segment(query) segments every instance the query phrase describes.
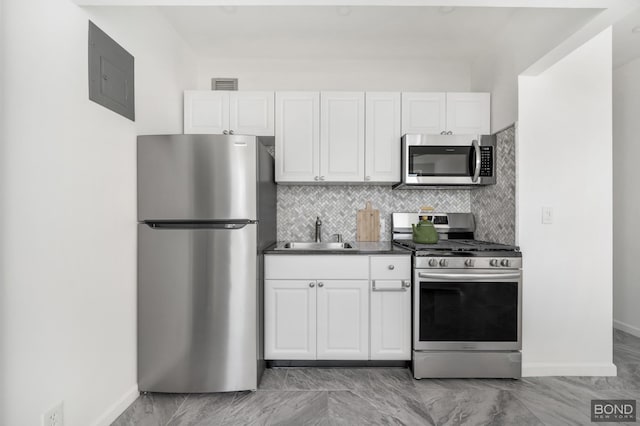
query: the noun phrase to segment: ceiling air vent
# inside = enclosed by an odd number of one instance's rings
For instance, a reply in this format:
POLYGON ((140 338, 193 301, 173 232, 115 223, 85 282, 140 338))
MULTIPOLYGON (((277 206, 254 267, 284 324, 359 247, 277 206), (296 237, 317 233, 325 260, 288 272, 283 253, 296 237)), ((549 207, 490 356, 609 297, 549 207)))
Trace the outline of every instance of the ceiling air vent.
POLYGON ((225 90, 238 91, 238 78, 211 78, 212 90, 225 90))

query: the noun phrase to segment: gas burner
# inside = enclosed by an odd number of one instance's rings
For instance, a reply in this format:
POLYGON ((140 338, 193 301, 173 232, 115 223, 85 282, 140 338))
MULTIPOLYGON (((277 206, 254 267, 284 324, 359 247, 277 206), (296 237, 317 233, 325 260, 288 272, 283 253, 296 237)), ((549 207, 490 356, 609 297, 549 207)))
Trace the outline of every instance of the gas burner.
POLYGON ((422 244, 416 243, 410 240, 394 240, 395 244, 418 252, 425 251, 431 251, 472 252, 480 252, 489 251, 493 252, 500 251, 519 251, 519 247, 515 246, 477 240, 460 239, 458 240, 440 240, 434 244, 422 244))

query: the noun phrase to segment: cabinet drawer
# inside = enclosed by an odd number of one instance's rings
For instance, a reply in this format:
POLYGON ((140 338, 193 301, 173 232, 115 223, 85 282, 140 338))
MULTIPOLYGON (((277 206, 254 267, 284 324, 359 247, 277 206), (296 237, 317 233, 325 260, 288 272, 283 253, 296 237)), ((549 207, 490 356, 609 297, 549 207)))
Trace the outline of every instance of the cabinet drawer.
POLYGON ((399 256, 396 255, 392 256, 371 256, 371 279, 376 280, 401 279, 411 279, 411 260, 410 256, 399 256))
POLYGON ((311 279, 315 280, 326 279, 340 279, 344 280, 357 279, 369 279, 368 260, 368 256, 349 255, 265 255, 265 279, 311 279))

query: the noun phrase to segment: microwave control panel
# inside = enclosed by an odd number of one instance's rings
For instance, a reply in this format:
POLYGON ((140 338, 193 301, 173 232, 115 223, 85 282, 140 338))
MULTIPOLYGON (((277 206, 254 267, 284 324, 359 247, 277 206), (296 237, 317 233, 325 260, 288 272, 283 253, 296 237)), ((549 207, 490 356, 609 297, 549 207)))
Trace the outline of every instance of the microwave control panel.
POLYGON ((493 176, 493 171, 494 167, 493 160, 493 147, 489 146, 480 146, 481 164, 479 177, 489 177, 493 176))

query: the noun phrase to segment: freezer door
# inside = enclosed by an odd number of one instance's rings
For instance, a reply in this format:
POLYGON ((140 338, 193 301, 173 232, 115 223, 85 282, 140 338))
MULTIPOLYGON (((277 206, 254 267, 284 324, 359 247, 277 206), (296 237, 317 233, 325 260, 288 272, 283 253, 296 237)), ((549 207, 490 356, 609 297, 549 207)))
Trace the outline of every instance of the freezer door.
POLYGON ((219 392, 256 389, 258 381, 257 360, 257 302, 258 280, 256 272, 256 224, 236 225, 231 229, 222 224, 217 228, 191 228, 187 225, 181 225, 177 228, 163 227, 154 228, 145 224, 139 224, 138 331, 138 382, 140 391, 181 393, 206 392, 219 392))
POLYGON ((199 135, 138 136, 138 221, 169 220, 195 220, 256 219, 256 137, 250 136, 199 135))

